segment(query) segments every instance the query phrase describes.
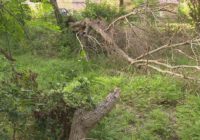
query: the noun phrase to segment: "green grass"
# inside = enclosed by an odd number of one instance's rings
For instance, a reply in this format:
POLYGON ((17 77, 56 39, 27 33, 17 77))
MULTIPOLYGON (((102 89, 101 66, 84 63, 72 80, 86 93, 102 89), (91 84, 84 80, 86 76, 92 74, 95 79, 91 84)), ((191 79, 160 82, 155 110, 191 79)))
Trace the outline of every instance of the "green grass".
MULTIPOLYGON (((38 77, 37 81, 39 84, 41 88, 47 88, 50 83, 53 84, 71 81, 74 78, 78 76, 81 76, 83 73, 88 74, 86 73, 91 73, 95 70, 93 70, 92 66, 93 67, 92 63, 91 65, 87 63, 83 60, 77 59, 72 59, 52 58, 48 58, 24 54, 26 55, 17 56, 17 62, 16 66, 19 70, 28 69, 29 69, 37 73, 38 73, 38 77)), ((96 71, 94 72, 98 73, 98 71, 96 71)))
POLYGON ((139 75, 126 73, 116 74, 109 71, 115 71, 100 60, 96 61, 87 62, 84 60, 78 58, 70 59, 66 59, 57 57, 51 58, 40 57, 36 55, 24 54, 16 56, 17 62, 16 67, 21 70, 29 69, 39 74, 37 79, 40 89, 48 89, 50 84, 67 83, 75 83, 81 77, 87 78, 89 82, 89 89, 93 100, 95 104, 99 103, 106 95, 116 87, 121 88, 121 96, 119 101, 113 111, 100 122, 90 134, 89 137, 100 140, 163 140, 180 139, 187 140, 192 138, 196 140, 200 139, 199 130, 200 132, 200 99, 198 95, 194 94, 193 90, 190 91, 187 87, 184 82, 165 76, 157 74, 150 76, 139 75))

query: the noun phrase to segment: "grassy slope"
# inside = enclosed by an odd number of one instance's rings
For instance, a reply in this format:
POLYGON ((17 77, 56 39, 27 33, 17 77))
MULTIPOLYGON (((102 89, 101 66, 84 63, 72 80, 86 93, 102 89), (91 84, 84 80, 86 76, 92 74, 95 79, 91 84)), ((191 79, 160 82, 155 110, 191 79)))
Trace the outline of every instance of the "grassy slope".
POLYGON ((31 69, 39 74, 38 81, 40 88, 47 88, 50 82, 54 84, 61 82, 73 82, 73 79, 80 77, 87 77, 91 83, 90 87, 94 101, 98 102, 110 91, 115 87, 120 87, 122 92, 121 98, 115 109, 105 118, 101 122, 92 132, 90 135, 91 138, 95 138, 99 140, 154 140, 158 139, 163 140, 171 140, 180 139, 187 140, 192 138, 196 140, 200 139, 200 98, 196 95, 194 91, 187 91, 187 83, 178 81, 171 78, 159 75, 147 76, 120 74, 117 75, 109 72, 110 68, 91 62, 88 63, 82 60, 76 59, 47 58, 43 58, 38 56, 33 56, 29 54, 24 54, 17 57, 17 66, 21 69, 31 69))

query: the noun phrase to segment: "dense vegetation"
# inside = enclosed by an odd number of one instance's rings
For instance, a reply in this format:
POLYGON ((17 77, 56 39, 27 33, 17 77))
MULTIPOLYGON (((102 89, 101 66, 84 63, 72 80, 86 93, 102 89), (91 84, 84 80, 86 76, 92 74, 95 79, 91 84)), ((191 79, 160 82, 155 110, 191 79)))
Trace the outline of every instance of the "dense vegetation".
MULTIPOLYGON (((79 39, 79 34, 70 27, 69 21, 73 19, 73 22, 82 20, 88 18, 103 21, 110 23, 120 16, 125 15, 130 12, 125 8, 121 9, 114 5, 112 6, 105 2, 98 4, 88 2, 84 11, 71 13, 67 16, 63 18, 65 22, 64 27, 58 24, 55 15, 55 10, 49 2, 45 0, 36 8, 24 4, 25 0, 14 0, 8 1, 0 0, 0 140, 61 140, 68 139, 74 113, 77 109, 82 108, 86 110, 91 110, 97 106, 107 95, 111 91, 116 87, 121 89, 120 99, 113 110, 102 119, 88 135, 88 139, 101 140, 190 140, 200 140, 200 100, 199 95, 200 89, 198 81, 187 78, 174 77, 162 72, 155 71, 139 65, 135 67, 114 54, 110 54, 101 48, 96 48, 99 44, 103 46, 103 39, 98 36, 94 36, 101 42, 95 41, 96 43, 79 39), (92 47, 83 47, 85 44, 92 47)), ((176 43, 180 41, 195 37, 199 30, 199 3, 192 0, 185 8, 189 10, 186 12, 180 8, 183 4, 182 2, 179 6, 178 19, 162 19, 161 25, 157 25, 153 15, 147 12, 145 16, 134 16, 127 19, 132 23, 145 25, 144 29, 151 33, 149 38, 138 36, 143 41, 133 45, 139 46, 146 41, 146 45, 156 47, 162 46, 166 41, 167 37, 174 39, 169 43, 176 43)), ((155 58, 162 56, 166 56, 169 63, 186 65, 195 64, 199 59, 199 41, 195 45, 195 58, 191 60, 180 55, 171 56, 171 50, 157 55, 155 58)), ((114 33, 120 36, 115 36, 119 46, 123 43, 124 34, 121 35, 120 29, 127 26, 124 21, 116 26, 120 30, 114 33)), ((131 2, 134 8, 144 5, 144 1, 136 0, 131 2)), ((126 51, 130 55, 135 56, 134 47, 126 51)), ((156 9, 156 0, 151 0, 149 5, 156 9)), ((180 70, 183 74, 194 73, 189 70, 180 70)), ((198 70, 195 74, 195 78, 199 78, 198 70)), ((193 54, 187 48, 183 51, 193 54)), ((93 31, 89 31, 94 34, 98 34, 93 31)), ((156 10, 155 14, 159 14, 156 10)))

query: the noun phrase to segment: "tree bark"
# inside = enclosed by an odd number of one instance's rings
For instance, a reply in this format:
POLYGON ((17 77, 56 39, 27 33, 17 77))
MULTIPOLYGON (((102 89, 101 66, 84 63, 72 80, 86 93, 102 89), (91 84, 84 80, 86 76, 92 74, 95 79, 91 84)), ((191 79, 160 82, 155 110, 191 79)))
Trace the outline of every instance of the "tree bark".
POLYGON ((63 27, 63 19, 61 14, 59 10, 58 3, 57 5, 57 0, 50 0, 50 2, 53 7, 55 16, 57 23, 60 27, 63 27))
POLYGON ((104 116, 110 112, 116 103, 119 98, 120 92, 120 90, 119 89, 115 89, 114 92, 110 93, 103 102, 98 105, 95 109, 91 111, 87 111, 83 109, 78 109, 74 114, 74 115, 72 123, 70 135, 69 140, 85 140, 85 139, 87 135, 90 131, 90 130, 94 128, 94 127, 104 116))

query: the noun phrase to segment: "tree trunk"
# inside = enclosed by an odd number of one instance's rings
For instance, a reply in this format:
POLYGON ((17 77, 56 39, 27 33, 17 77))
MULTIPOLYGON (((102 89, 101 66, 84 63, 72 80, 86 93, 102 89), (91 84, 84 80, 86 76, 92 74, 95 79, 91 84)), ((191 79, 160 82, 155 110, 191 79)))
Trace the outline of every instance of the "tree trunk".
POLYGON ((50 2, 53 7, 55 16, 57 23, 60 27, 63 27, 63 19, 61 14, 59 10, 58 3, 57 5, 57 0, 50 0, 50 2))
POLYGON ((87 111, 83 109, 80 109, 75 112, 74 115, 72 123, 70 135, 69 140, 85 140, 86 137, 88 133, 89 133, 91 129, 93 129, 96 124, 107 114, 111 111, 114 106, 119 98, 120 93, 119 89, 115 89, 114 92, 110 93, 102 103, 98 105, 95 109, 91 111, 87 111))
POLYGON ((119 0, 119 7, 122 8, 123 8, 124 4, 124 0, 119 0))

